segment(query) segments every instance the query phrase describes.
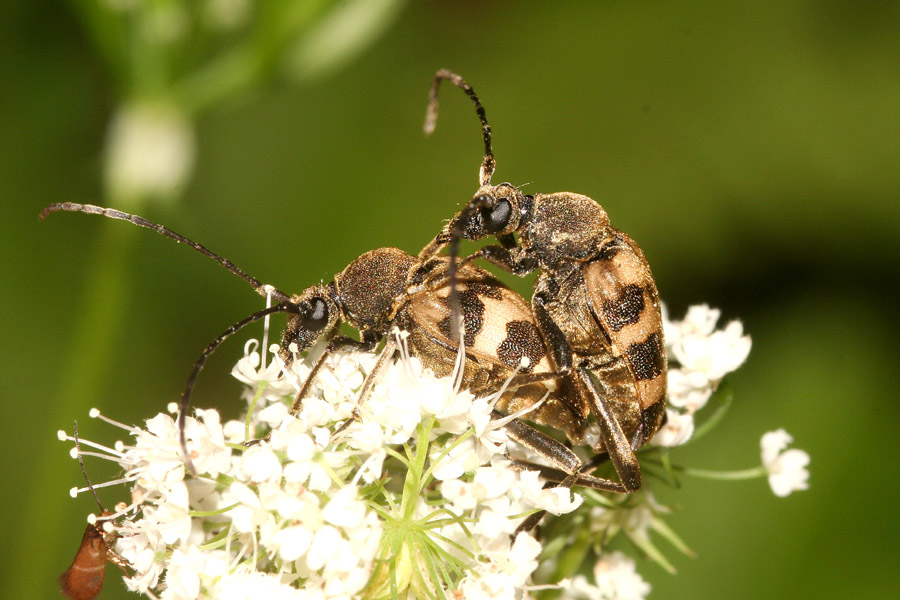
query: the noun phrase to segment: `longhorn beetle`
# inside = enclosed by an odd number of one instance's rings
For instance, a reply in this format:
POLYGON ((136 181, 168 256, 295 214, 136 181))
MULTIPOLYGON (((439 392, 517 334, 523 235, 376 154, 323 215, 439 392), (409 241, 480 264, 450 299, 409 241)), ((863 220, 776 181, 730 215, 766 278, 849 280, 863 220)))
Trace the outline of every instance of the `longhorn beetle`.
POLYGON ((419 254, 420 260, 427 260, 448 245, 454 265, 460 240, 495 236, 500 245, 487 245, 463 260, 483 259, 521 277, 538 269, 531 307, 558 373, 569 377, 574 382, 576 409, 584 424, 592 413, 600 429, 601 444, 595 449, 607 452, 626 493, 641 486, 640 466, 633 452, 650 440, 662 424, 665 414, 667 365, 658 292, 643 252, 627 234, 611 226, 605 210, 590 197, 568 192, 527 195, 510 183, 491 184, 496 163, 491 146, 491 131, 484 109, 472 88, 459 75, 442 69, 433 78, 425 124, 426 135, 433 131, 437 117, 439 85, 445 79, 463 90, 473 102, 482 127, 484 155, 479 174, 479 188, 470 201, 419 254))
MULTIPOLYGON (((374 350, 382 338, 387 338, 374 367, 362 384, 352 422, 373 387, 378 374, 397 351, 397 341, 388 334, 396 327, 409 333, 408 344, 411 353, 438 376, 450 375, 460 347, 452 327, 453 315, 451 294, 461 285, 463 289, 456 297, 462 312, 465 352, 462 385, 481 396, 497 390, 502 382, 518 370, 515 380, 519 389, 500 398, 495 408, 508 414, 534 405, 549 391, 545 384, 555 378, 542 337, 526 301, 476 264, 464 264, 454 275, 454 285, 450 285, 450 258, 438 255, 424 262, 396 248, 382 248, 366 252, 352 262, 328 284, 311 286, 293 297, 273 287, 265 285, 205 247, 145 218, 106 208, 69 202, 46 206, 40 218, 59 211, 90 213, 130 222, 186 244, 214 260, 249 283, 258 293, 275 297, 280 303, 235 323, 207 346, 193 367, 181 397, 180 440, 187 465, 193 470, 185 440, 184 421, 193 385, 206 360, 224 340, 248 324, 276 312, 287 312, 288 322, 282 337, 280 356, 288 366, 297 352, 308 350, 319 338, 329 340, 325 352, 318 358, 293 402, 292 411, 296 413, 330 352, 351 348, 374 350), (342 321, 361 331, 359 341, 338 334, 342 321)), ((549 479, 609 490, 611 482, 581 473, 585 467, 575 453, 559 441, 514 418, 506 425, 508 434, 547 459, 558 470, 522 462, 518 465, 539 468, 549 479)), ((529 414, 528 419, 562 430, 572 439, 579 438, 582 419, 566 395, 553 394, 529 414)))
MULTIPOLYGON (((117 533, 104 531, 101 525, 94 522, 87 525, 77 552, 70 567, 58 579, 62 595, 71 600, 92 600, 100 594, 105 579, 106 563, 111 561, 127 573, 128 562, 113 550, 117 533)), ((101 510, 101 518, 109 517, 111 513, 104 508, 88 476, 81 453, 76 422, 74 426, 74 435, 76 454, 88 486, 101 510)))

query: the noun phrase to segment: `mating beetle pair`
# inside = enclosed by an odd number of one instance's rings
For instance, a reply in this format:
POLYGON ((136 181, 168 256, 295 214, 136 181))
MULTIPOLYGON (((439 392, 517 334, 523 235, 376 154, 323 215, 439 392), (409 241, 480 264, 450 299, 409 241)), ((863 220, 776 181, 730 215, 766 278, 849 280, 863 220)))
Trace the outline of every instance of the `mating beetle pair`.
POLYGON ((485 152, 480 170, 480 186, 473 198, 419 255, 423 260, 449 245, 455 258, 460 237, 475 240, 493 235, 501 245, 487 245, 464 260, 482 258, 513 274, 524 275, 539 270, 531 306, 557 373, 571 384, 572 392, 567 399, 577 414, 577 435, 568 434, 572 441, 581 442, 591 413, 599 426, 601 443, 595 450, 607 453, 622 483, 609 481, 602 489, 619 492, 635 491, 641 486, 640 467, 633 451, 646 443, 660 427, 665 415, 667 365, 658 292, 643 252, 629 236, 611 226, 604 210, 592 199, 572 192, 526 195, 511 184, 492 185, 491 180, 496 164, 491 147, 491 132, 484 109, 471 87, 459 76, 443 69, 434 76, 425 128, 427 134, 433 130, 437 113, 437 94, 441 81, 447 80, 464 90, 473 102, 481 122, 485 152))
POLYGON ((439 375, 449 373, 462 340, 465 354, 463 385, 477 394, 494 393, 509 376, 519 392, 502 399, 497 408, 506 412, 537 401, 549 388, 556 390, 527 419, 563 433, 572 443, 583 444, 592 414, 600 434, 593 448, 598 456, 609 455, 620 482, 588 475, 594 461, 584 463, 565 443, 518 420, 506 425, 510 436, 541 455, 552 467, 540 467, 545 476, 564 485, 583 485, 615 492, 630 492, 641 486, 640 468, 634 452, 654 435, 664 418, 666 367, 658 293, 645 258, 631 238, 611 226, 604 210, 589 197, 568 193, 526 195, 510 184, 491 184, 495 164, 486 114, 472 88, 456 74, 439 70, 433 81, 426 130, 434 127, 439 82, 449 80, 468 94, 481 121, 485 151, 480 171, 480 187, 472 199, 416 257, 394 248, 375 249, 357 258, 329 284, 313 286, 294 296, 262 283, 208 249, 158 224, 112 209, 69 203, 50 205, 41 216, 58 211, 85 212, 128 221, 184 243, 209 256, 252 285, 260 295, 271 295, 278 303, 233 325, 208 346, 194 366, 182 397, 182 416, 186 413, 191 388, 206 359, 226 338, 247 324, 277 312, 288 312, 288 324, 282 339, 282 357, 287 362, 321 338, 329 340, 325 354, 317 361, 293 404, 296 412, 328 353, 352 346, 373 350, 383 338, 387 338, 376 364, 360 390, 359 403, 364 403, 380 369, 392 359, 397 348, 389 333, 395 326, 409 333, 409 350, 439 375), (539 271, 531 305, 473 262, 479 257, 516 275, 539 271), (458 257, 460 240, 492 237, 499 241, 463 258, 458 257), (343 321, 361 331, 359 341, 339 335, 338 328, 343 321), (463 335, 457 335, 460 319, 463 335), (449 256, 440 252, 449 246, 449 256))

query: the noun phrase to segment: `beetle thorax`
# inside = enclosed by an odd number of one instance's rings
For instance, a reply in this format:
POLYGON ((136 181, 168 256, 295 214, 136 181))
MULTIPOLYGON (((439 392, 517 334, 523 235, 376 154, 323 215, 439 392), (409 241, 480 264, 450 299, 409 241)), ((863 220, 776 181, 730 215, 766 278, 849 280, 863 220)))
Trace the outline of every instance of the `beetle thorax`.
POLYGON ((386 333, 389 326, 388 319, 396 299, 404 294, 407 288, 410 271, 416 264, 415 258, 396 248, 380 248, 361 255, 339 274, 335 276, 336 297, 345 320, 356 329, 386 333))
POLYGON ((534 196, 531 221, 519 230, 520 244, 539 260, 544 268, 552 268, 561 262, 588 261, 600 246, 602 241, 610 235, 609 219, 604 210, 589 197, 572 193, 562 192, 548 195, 538 194, 534 196))

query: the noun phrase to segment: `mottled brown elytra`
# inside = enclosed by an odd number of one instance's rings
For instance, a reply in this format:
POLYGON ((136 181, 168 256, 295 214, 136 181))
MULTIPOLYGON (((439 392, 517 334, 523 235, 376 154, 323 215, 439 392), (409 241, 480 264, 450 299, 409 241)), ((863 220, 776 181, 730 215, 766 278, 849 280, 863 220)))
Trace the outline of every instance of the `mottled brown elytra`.
MULTIPOLYGON (((78 549, 71 565, 58 579, 62 595, 71 600, 92 600, 100 594, 104 582, 107 562, 112 562, 127 572, 128 562, 113 550, 117 533, 104 531, 100 523, 94 522, 87 525, 78 549)), ((103 507, 86 472, 80 449, 76 422, 74 428, 74 438, 76 446, 76 454, 88 486, 101 510, 101 519, 108 517, 112 514, 103 507)))
MULTIPOLYGON (((305 351, 321 338, 328 341, 325 352, 318 358, 295 399, 292 409, 296 413, 328 354, 343 349, 374 350, 382 339, 386 340, 375 365, 362 385, 354 418, 373 387, 378 373, 397 352, 397 340, 390 334, 395 327, 408 333, 409 352, 439 376, 451 375, 459 349, 459 335, 453 335, 454 305, 460 306, 465 346, 462 386, 481 396, 496 392, 507 378, 515 374, 515 390, 504 395, 495 406, 497 417, 533 406, 548 393, 550 382, 556 378, 544 340, 527 302, 483 269, 473 264, 464 264, 453 276, 456 283, 450 286, 450 257, 436 256, 424 262, 396 248, 382 248, 366 252, 352 262, 329 283, 312 286, 293 296, 260 282, 205 247, 145 218, 108 208, 64 202, 45 208, 40 218, 59 211, 87 213, 127 221, 183 243, 214 260, 249 283, 261 295, 269 294, 280 303, 237 322, 209 344, 195 363, 181 397, 181 415, 186 414, 192 387, 206 360, 224 340, 248 324, 276 312, 288 313, 287 326, 282 336, 281 357, 289 365, 296 353, 305 351), (360 331, 360 341, 338 334, 342 322, 360 331)), ((558 471, 535 465, 548 477, 602 489, 610 489, 610 482, 581 473, 582 461, 564 444, 515 419, 506 426, 509 435, 547 458, 558 471)), ((551 394, 526 418, 564 431, 571 439, 580 435, 582 418, 565 394, 551 394)), ((184 419, 180 419, 182 447, 188 467, 192 467, 184 438, 184 419)))
POLYGON ((628 235, 612 226, 604 209, 588 196, 567 192, 527 195, 510 183, 490 183, 496 164, 491 146, 491 130, 483 107, 471 87, 458 75, 442 69, 433 78, 425 127, 426 133, 433 131, 438 109, 437 95, 440 82, 447 79, 465 92, 473 102, 482 127, 484 155, 479 174, 479 188, 472 198, 419 255, 424 262, 448 245, 454 262, 460 239, 476 240, 493 235, 500 244, 486 246, 459 262, 463 265, 479 257, 519 277, 538 270, 531 306, 556 371, 573 385, 574 392, 567 397, 575 404, 581 439, 592 413, 600 429, 600 441, 594 450, 607 453, 621 481, 607 488, 623 492, 638 490, 641 485, 640 467, 634 451, 649 441, 662 424, 665 414, 667 364, 658 291, 643 252, 628 235))

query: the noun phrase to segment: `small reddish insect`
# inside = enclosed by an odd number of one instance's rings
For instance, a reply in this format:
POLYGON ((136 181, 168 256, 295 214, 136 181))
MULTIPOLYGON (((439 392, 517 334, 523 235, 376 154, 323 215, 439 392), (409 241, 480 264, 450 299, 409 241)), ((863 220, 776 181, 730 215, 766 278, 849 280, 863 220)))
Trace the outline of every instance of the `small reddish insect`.
MULTIPOLYGON (((107 561, 114 563, 126 572, 127 561, 113 550, 117 533, 104 531, 101 524, 96 521, 87 525, 77 552, 70 567, 59 578, 60 590, 64 597, 74 600, 94 600, 101 592, 105 577, 107 561)), ((86 471, 80 450, 76 422, 74 430, 74 435, 78 459, 89 487, 101 509, 101 519, 109 516, 113 513, 103 508, 86 471)))
MULTIPOLYGON (((70 567, 58 578, 62 595, 72 600, 92 600, 98 596, 104 583, 106 564, 108 560, 118 564, 121 558, 113 552, 112 547, 115 541, 115 533, 105 532, 98 523, 89 523, 86 528, 80 546, 70 567)), ((102 516, 109 516, 109 511, 103 511, 102 516)))

